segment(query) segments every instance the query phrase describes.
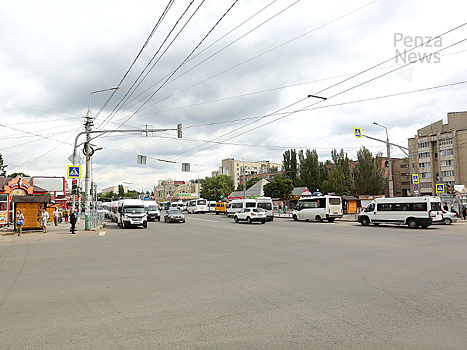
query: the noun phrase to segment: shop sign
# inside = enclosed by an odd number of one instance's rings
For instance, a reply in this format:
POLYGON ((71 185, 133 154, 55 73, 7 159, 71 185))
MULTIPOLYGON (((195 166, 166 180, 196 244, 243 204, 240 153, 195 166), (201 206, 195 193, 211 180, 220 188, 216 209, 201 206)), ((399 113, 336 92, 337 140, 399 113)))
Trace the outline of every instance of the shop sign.
POLYGON ((33 187, 25 180, 20 176, 22 175, 18 175, 17 177, 11 180, 8 184, 4 186, 4 192, 9 194, 18 195, 33 194, 33 187))

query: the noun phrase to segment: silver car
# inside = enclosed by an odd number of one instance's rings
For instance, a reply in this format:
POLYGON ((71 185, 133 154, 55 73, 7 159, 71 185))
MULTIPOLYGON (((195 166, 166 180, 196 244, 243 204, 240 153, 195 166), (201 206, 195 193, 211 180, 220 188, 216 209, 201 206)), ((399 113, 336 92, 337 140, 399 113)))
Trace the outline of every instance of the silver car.
POLYGON ((447 225, 449 225, 453 222, 457 222, 457 213, 453 212, 447 211, 443 209, 443 215, 442 213, 443 219, 443 223, 447 225))
POLYGON ((184 223, 185 221, 185 217, 181 210, 179 209, 171 209, 167 210, 164 216, 164 221, 168 223, 169 222, 180 222, 184 223))

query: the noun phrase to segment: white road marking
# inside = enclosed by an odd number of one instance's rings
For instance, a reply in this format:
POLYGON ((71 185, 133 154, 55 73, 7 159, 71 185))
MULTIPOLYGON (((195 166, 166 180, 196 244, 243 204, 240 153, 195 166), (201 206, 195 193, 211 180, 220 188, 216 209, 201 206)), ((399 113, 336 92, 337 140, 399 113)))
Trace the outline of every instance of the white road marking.
POLYGON ((99 231, 99 236, 103 236, 107 233, 105 231, 101 231, 100 233, 99 231))
POLYGON ((211 222, 216 222, 216 223, 219 221, 210 220, 206 219, 202 219, 190 217, 186 217, 186 218, 194 220, 202 221, 211 222))

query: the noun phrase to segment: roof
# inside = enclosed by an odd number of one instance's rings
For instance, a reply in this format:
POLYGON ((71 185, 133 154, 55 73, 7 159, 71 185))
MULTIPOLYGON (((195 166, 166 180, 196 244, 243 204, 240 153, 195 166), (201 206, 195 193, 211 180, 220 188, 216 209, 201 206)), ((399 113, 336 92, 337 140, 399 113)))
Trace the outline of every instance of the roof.
POLYGON ((345 200, 357 200, 359 199, 353 196, 342 195, 344 196, 340 196, 345 200))
MULTIPOLYGON (((304 191, 308 189, 307 187, 295 187, 292 192, 292 196, 298 197, 301 196, 304 191)), ((311 194, 311 191, 310 192, 311 194)))
POLYGON ((50 203, 51 201, 51 196, 49 195, 38 195, 32 194, 34 195, 14 196, 13 195, 11 202, 16 203, 50 203))
MULTIPOLYGON (((270 182, 265 179, 261 179, 261 180, 254 184, 253 186, 246 190, 245 195, 246 198, 250 198, 263 197, 264 195, 264 185, 265 185, 270 182)), ((243 191, 235 191, 230 194, 229 197, 243 197, 243 191)))

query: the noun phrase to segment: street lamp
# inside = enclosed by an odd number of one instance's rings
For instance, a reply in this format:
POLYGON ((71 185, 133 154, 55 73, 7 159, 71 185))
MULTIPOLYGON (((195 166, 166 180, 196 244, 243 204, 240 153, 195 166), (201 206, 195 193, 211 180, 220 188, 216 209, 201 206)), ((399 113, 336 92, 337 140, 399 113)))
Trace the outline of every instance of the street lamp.
POLYGON ((384 128, 386 130, 386 134, 387 138, 386 141, 387 151, 388 167, 389 175, 388 179, 389 185, 389 196, 390 198, 394 197, 393 186, 392 167, 391 163, 390 150, 390 144, 389 140, 387 127, 377 123, 378 122, 373 122, 373 124, 384 128))
POLYGON ((91 92, 89 95, 88 109, 86 113, 86 125, 85 123, 86 131, 86 137, 85 152, 86 158, 85 181, 85 230, 89 231, 91 229, 90 224, 90 167, 91 151, 90 142, 91 120, 91 112, 90 108, 91 102, 91 98, 92 94, 107 91, 114 90, 118 90, 120 87, 114 87, 106 89, 91 92))

